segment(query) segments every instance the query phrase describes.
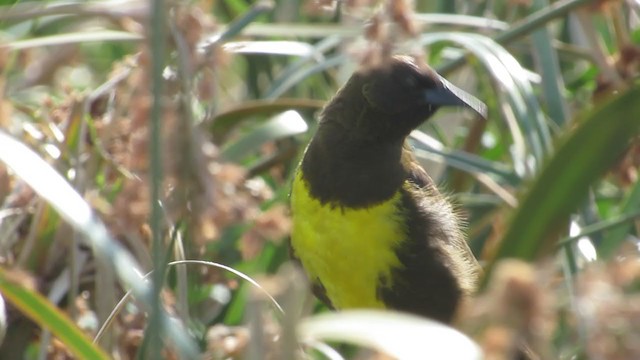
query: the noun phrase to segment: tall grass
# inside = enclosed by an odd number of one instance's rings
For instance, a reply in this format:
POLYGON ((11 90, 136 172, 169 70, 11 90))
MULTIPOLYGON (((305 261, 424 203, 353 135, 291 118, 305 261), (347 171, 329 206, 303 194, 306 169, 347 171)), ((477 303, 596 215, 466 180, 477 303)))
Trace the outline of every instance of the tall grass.
POLYGON ((351 358, 367 347, 401 358, 501 358, 523 341, 544 358, 640 358, 635 339, 639 333, 638 289, 639 133, 640 9, 635 1, 417 1, 414 12, 404 1, 368 2, 244 2, 156 2, 110 0, 91 2, 0 2, 0 293, 7 303, 7 320, 0 316, 2 358, 238 358, 351 358), (419 53, 451 81, 473 93, 490 107, 487 121, 462 111, 440 113, 410 137, 418 158, 466 216, 468 241, 487 270, 483 288, 455 329, 401 314, 364 312, 327 314, 308 294, 303 277, 287 265, 289 220, 287 201, 291 173, 315 127, 316 113, 362 61, 368 61, 391 45, 399 52, 419 53))

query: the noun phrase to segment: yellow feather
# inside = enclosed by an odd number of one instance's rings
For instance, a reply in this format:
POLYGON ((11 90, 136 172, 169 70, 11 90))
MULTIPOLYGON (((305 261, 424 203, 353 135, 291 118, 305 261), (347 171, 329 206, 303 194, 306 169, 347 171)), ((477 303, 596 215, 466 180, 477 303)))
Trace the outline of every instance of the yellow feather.
POLYGON ((406 230, 400 210, 401 194, 397 193, 390 199, 380 204, 363 209, 351 209, 324 205, 310 195, 308 186, 302 175, 302 171, 298 170, 292 185, 291 201, 293 224, 291 239, 293 249, 308 274, 311 281, 318 279, 322 282, 328 297, 336 309, 355 308, 383 308, 384 304, 376 297, 376 291, 382 278, 390 282, 392 269, 401 265, 394 251, 396 245, 406 237, 406 230))

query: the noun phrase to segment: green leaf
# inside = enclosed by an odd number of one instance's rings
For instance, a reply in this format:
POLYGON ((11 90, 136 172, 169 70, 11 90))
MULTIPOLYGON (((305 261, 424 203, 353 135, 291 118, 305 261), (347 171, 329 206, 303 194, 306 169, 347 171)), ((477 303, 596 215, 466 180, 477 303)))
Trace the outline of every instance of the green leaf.
POLYGON ((44 297, 35 291, 28 289, 14 281, 10 275, 4 269, 0 269, 0 289, 3 295, 7 299, 24 314, 39 325, 47 329, 65 344, 72 353, 79 359, 109 359, 108 355, 90 340, 65 314, 60 311, 44 297))
POLYGON ((423 132, 417 130, 412 132, 410 136, 411 144, 415 146, 414 153, 418 159, 429 159, 444 163, 448 166, 470 173, 485 173, 497 177, 499 181, 514 186, 521 183, 521 179, 512 170, 502 163, 491 161, 471 153, 445 147, 441 142, 423 132))
POLYGON ((502 106, 503 117, 507 127, 511 133, 514 144, 514 163, 516 169, 528 170, 527 160, 530 155, 534 155, 536 160, 541 160, 546 153, 550 140, 545 118, 542 112, 529 79, 529 74, 510 53, 499 44, 488 37, 480 35, 457 32, 440 32, 423 34, 420 39, 422 45, 431 45, 437 42, 452 42, 461 46, 472 53, 497 85, 497 93, 502 106))
POLYGON ((548 161, 537 178, 523 198, 493 258, 493 263, 500 258, 513 257, 530 261, 552 253, 557 242, 556 232, 566 225, 570 214, 582 204, 589 188, 616 160, 627 147, 630 139, 640 133, 640 87, 635 87, 586 115, 584 120, 578 122, 578 127, 567 137, 561 143, 553 157, 548 161))
POLYGON ((245 11, 231 23, 226 26, 224 30, 206 41, 205 47, 209 47, 218 44, 223 43, 235 37, 245 29, 250 24, 255 21, 257 17, 272 10, 273 10, 273 3, 269 1, 258 1, 245 11))
POLYGON ((128 41, 133 41, 137 42, 143 40, 142 36, 128 32, 108 30, 100 30, 96 31, 86 31, 46 36, 42 36, 35 38, 24 40, 10 42, 5 46, 11 50, 18 50, 43 47, 48 46, 59 46, 69 44, 85 44, 89 42, 104 42, 113 41, 117 42, 128 41))
POLYGON ((466 359, 470 360, 482 358, 481 350, 470 338, 453 328, 435 321, 413 315, 388 311, 363 310, 359 311, 351 310, 338 313, 329 313, 315 316, 303 320, 299 327, 298 331, 302 341, 311 344, 323 341, 336 341, 349 343, 372 348, 382 351, 395 358, 407 360, 416 359, 466 359))
POLYGON ((640 210, 636 207, 635 209, 618 216, 583 227, 578 234, 566 238, 558 242, 558 248, 578 240, 583 237, 594 235, 606 230, 611 229, 611 232, 616 232, 617 234, 621 234, 620 238, 615 238, 616 241, 612 241, 608 240, 601 249, 613 249, 606 253, 608 255, 616 249, 626 237, 633 221, 640 217, 640 210))
POLYGON ((272 86, 264 97, 267 99, 275 99, 279 97, 294 86, 300 83, 305 79, 313 75, 338 66, 346 62, 349 58, 344 54, 341 54, 329 57, 310 66, 295 69, 295 71, 285 73, 277 79, 274 82, 272 86))
MULTIPOLYGON (((599 254, 605 259, 613 255, 620 245, 625 241, 628 236, 632 224, 627 224, 610 231, 606 239, 598 249, 599 254)), ((622 217, 634 215, 640 208, 640 181, 637 181, 623 203, 622 213, 622 217)))
POLYGON ((254 116, 259 115, 264 116, 288 110, 297 110, 303 112, 305 111, 310 112, 320 110, 324 105, 325 101, 306 99, 277 99, 279 100, 268 101, 264 100, 246 101, 241 105, 235 108, 219 113, 212 121, 209 128, 215 143, 220 144, 226 137, 231 130, 242 122, 254 116))
POLYGON ((265 99, 275 99, 306 78, 316 72, 327 70, 331 67, 340 65, 347 59, 342 56, 334 56, 330 59, 326 58, 327 53, 334 50, 338 46, 342 44, 343 40, 338 36, 328 36, 314 44, 312 53, 309 57, 304 57, 293 62, 281 71, 271 84, 265 95, 265 99))
POLYGON ((225 43, 222 47, 226 51, 238 54, 250 54, 273 55, 281 55, 303 57, 309 57, 313 55, 314 51, 314 47, 308 43, 297 41, 238 41, 225 43))
POLYGON ((226 160, 238 162, 247 154, 258 150, 264 143, 304 133, 308 130, 308 126, 298 112, 290 110, 273 117, 267 122, 253 129, 241 138, 233 142, 222 150, 221 157, 226 160))
MULTIPOLYGON (((69 183, 36 153, 20 142, 4 132, 0 130, 0 161, 4 163, 50 205, 76 230, 85 236, 92 248, 95 256, 111 266, 116 272, 122 285, 126 287, 130 287, 141 304, 148 306, 151 302, 149 285, 141 277, 140 267, 128 251, 112 238, 104 224, 93 212, 88 204, 77 191, 71 187, 69 183)), ((162 318, 163 322, 162 329, 166 331, 165 336, 171 340, 186 358, 195 358, 197 351, 194 344, 180 325, 171 319, 163 312, 162 318)))
MULTIPOLYGON (((542 78, 542 85, 543 89, 542 94, 545 100, 550 118, 559 126, 566 124, 568 117, 567 105, 563 97, 564 81, 563 77, 560 71, 558 56, 556 51, 552 45, 554 40, 548 28, 542 27, 531 35, 532 44, 534 48, 533 55, 542 78)), ((549 7, 549 0, 534 0, 532 6, 537 11, 542 10, 549 7)))

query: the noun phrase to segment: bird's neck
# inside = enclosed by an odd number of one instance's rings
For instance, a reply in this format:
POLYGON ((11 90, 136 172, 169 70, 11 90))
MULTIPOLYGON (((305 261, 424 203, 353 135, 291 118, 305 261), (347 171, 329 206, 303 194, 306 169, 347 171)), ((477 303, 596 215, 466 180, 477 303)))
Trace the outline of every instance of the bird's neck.
POLYGON ((308 147, 301 165, 301 169, 304 179, 308 182, 309 188, 313 196, 322 202, 341 207, 356 208, 367 207, 390 199, 400 188, 407 177, 407 173, 402 160, 404 139, 393 142, 383 142, 360 141, 351 137, 346 132, 339 136, 339 129, 327 129, 323 127, 332 125, 326 124, 320 128, 308 147))

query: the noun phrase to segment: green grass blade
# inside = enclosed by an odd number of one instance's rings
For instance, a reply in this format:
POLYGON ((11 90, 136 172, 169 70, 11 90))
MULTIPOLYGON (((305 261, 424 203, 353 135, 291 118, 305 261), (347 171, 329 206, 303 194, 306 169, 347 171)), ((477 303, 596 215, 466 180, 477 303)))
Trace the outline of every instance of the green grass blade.
POLYGON ((123 42, 127 41, 138 42, 144 39, 139 35, 128 32, 109 30, 97 30, 95 31, 87 31, 52 35, 48 36, 42 36, 35 38, 10 42, 2 46, 10 50, 20 50, 45 47, 50 46, 58 46, 72 44, 85 44, 91 42, 123 42))
POLYGON ((25 315, 39 325, 47 329, 65 344, 72 353, 79 359, 109 359, 108 355, 88 338, 65 314, 60 311, 44 297, 36 292, 26 288, 12 280, 4 269, 0 269, 0 289, 4 297, 8 300, 25 315))
POLYGON ((297 39, 304 38, 321 39, 330 36, 350 37, 359 36, 361 33, 361 27, 353 25, 354 26, 339 24, 326 24, 316 23, 312 24, 300 23, 252 23, 242 31, 243 35, 251 37, 264 37, 293 38, 297 39))
MULTIPOLYGON (((23 144, 0 130, 0 161, 6 164, 19 177, 52 206, 64 220, 85 236, 91 246, 96 257, 109 264, 116 272, 121 283, 124 287, 131 288, 142 305, 148 306, 150 302, 150 292, 149 285, 142 281, 140 267, 130 253, 117 243, 109 233, 103 222, 95 215, 86 201, 72 188, 68 182, 37 154, 23 144)), ((163 328, 166 332, 166 337, 171 340, 186 358, 196 358, 197 349, 180 324, 168 317, 163 310, 163 328)))
POLYGON ((332 68, 337 67, 349 60, 348 56, 342 54, 329 57, 317 63, 307 67, 304 67, 293 73, 287 74, 287 77, 278 79, 275 83, 278 87, 272 87, 264 97, 266 99, 275 99, 283 95, 284 93, 310 76, 332 68))
POLYGON ((454 32, 440 32, 436 33, 423 34, 420 40, 422 44, 429 45, 438 42, 452 42, 461 46, 472 53, 487 71, 491 78, 498 86, 498 95, 503 98, 511 111, 503 111, 504 118, 507 126, 512 134, 512 138, 514 142, 514 150, 513 161, 516 169, 528 169, 527 158, 529 154, 533 154, 537 160, 541 160, 544 154, 543 140, 536 124, 544 120, 531 85, 528 79, 528 75, 520 65, 517 60, 498 44, 487 37, 468 33, 454 32))
POLYGON ((262 145, 267 142, 274 141, 306 132, 308 128, 307 124, 297 111, 290 110, 275 116, 268 121, 253 129, 239 139, 233 142, 222 150, 221 155, 223 159, 230 161, 239 162, 243 157, 252 152, 259 150, 262 145))
POLYGON ((276 41, 237 41, 225 43, 222 47, 226 51, 237 54, 244 54, 277 55, 285 56, 308 57, 312 56, 314 52, 314 47, 308 43, 297 41, 283 41, 280 40, 276 41))
POLYGON ((608 242, 607 245, 615 250, 617 248, 627 235, 631 222, 639 218, 640 218, 640 211, 636 208, 635 210, 623 213, 623 214, 600 222, 588 225, 581 229, 580 233, 566 238, 558 242, 558 248, 576 241, 583 237, 594 235, 606 230, 611 229, 614 231, 621 231, 623 235, 620 241, 609 244, 608 242))
POLYGON ((427 158, 445 163, 448 166, 470 173, 485 173, 496 177, 499 182, 515 186, 521 183, 521 180, 514 171, 504 164, 488 160, 474 154, 454 149, 447 148, 441 143, 432 137, 420 131, 415 131, 411 133, 411 143, 414 147, 414 152, 418 158, 427 158))
MULTIPOLYGON (((285 84, 293 82, 295 85, 295 77, 292 82, 292 77, 312 65, 326 61, 326 54, 333 50, 344 41, 341 37, 335 35, 333 36, 328 36, 314 44, 312 53, 308 56, 297 60, 293 62, 282 70, 278 75, 271 83, 269 88, 266 92, 266 94, 270 94, 275 93, 276 90, 288 85, 285 84)), ((274 98, 273 96, 267 95, 267 98, 274 98)))
MULTIPOLYGON (((574 10, 595 0, 561 0, 555 2, 551 5, 524 18, 512 25, 510 29, 501 33, 494 38, 499 44, 507 45, 522 37, 527 35, 534 31, 540 27, 545 25, 556 18, 561 17, 574 10)), ((436 69, 442 73, 447 74, 465 64, 466 60, 466 56, 461 56, 436 69)))
POLYGON ((525 134, 531 134, 528 136, 532 152, 538 160, 542 160, 547 153, 551 150, 551 138, 546 118, 541 109, 540 103, 537 98, 528 73, 520 64, 517 59, 502 46, 493 40, 484 36, 474 35, 478 42, 482 42, 488 51, 494 54, 508 71, 512 77, 518 91, 521 95, 526 105, 526 111, 525 116, 519 116, 518 120, 524 130, 525 134))
POLYGON ((368 310, 338 312, 319 315, 303 320, 298 329, 299 335, 304 343, 312 343, 323 341, 336 341, 349 343, 372 348, 382 351, 395 358, 407 360, 414 359, 482 359, 482 354, 479 347, 464 334, 446 325, 417 316, 387 311, 383 312, 368 310))
POLYGON ((556 232, 566 224, 570 214, 578 208, 584 200, 590 185, 603 174, 628 146, 629 140, 640 132, 640 105, 637 101, 640 97, 640 87, 635 87, 588 114, 584 121, 578 122, 579 126, 562 142, 554 156, 547 162, 542 171, 523 198, 495 255, 493 260, 508 257, 514 257, 526 260, 533 260, 548 254, 554 250, 557 242, 556 232))
MULTIPOLYGON (((605 240, 598 249, 599 255, 606 259, 615 254, 615 252, 626 239, 629 233, 629 229, 633 224, 626 224, 626 225, 609 231, 605 240)), ((623 216, 630 216, 637 212, 640 207, 640 181, 637 181, 624 201, 621 214, 623 216)))
MULTIPOLYGON (((546 103, 550 119, 559 126, 563 126, 568 121, 568 112, 562 91, 564 88, 564 80, 560 71, 558 56, 556 50, 552 47, 553 39, 547 27, 543 27, 533 33, 531 37, 534 50, 532 54, 536 60, 539 71, 542 77, 542 84, 543 88, 542 95, 546 103)), ((536 10, 542 10, 550 5, 548 0, 534 0, 533 7, 536 10)))
POLYGON ((306 99, 280 99, 272 101, 263 100, 247 101, 237 107, 224 111, 216 115, 216 116, 210 124, 204 126, 209 126, 208 130, 211 134, 215 143, 219 144, 223 143, 230 131, 245 121, 255 116, 264 116, 289 110, 296 110, 305 114, 309 114, 323 108, 325 101, 306 99))
POLYGON ((207 46, 223 43, 237 36, 242 30, 255 21, 257 17, 273 9, 273 4, 269 1, 258 1, 250 8, 245 11, 242 15, 237 18, 220 33, 209 40, 207 46))
POLYGON ((491 30, 505 31, 509 29, 509 24, 503 21, 486 17, 473 16, 458 14, 432 13, 420 13, 414 15, 414 20, 419 24, 430 25, 428 26, 440 25, 450 27, 464 27, 480 29, 484 31, 491 30))

